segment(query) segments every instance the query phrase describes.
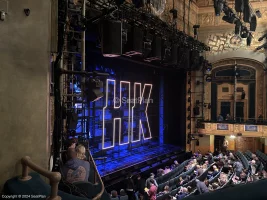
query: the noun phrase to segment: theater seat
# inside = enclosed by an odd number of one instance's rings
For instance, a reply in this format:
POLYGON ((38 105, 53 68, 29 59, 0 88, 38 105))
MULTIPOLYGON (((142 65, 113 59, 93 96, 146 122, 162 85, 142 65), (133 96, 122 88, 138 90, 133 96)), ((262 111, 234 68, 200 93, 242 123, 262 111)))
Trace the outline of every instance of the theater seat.
MULTIPOLYGON (((38 173, 32 172, 34 173, 30 173, 31 179, 27 181, 23 181, 19 180, 19 177, 15 177, 6 181, 3 191, 4 195, 44 195, 44 197, 48 197, 50 195, 51 191, 51 186, 46 183, 43 180, 38 173)), ((63 192, 59 190, 58 194, 62 199, 63 200, 88 200, 88 198, 79 197, 63 192)), ((34 199, 46 199, 42 197, 38 197, 40 198, 36 198, 34 199)), ((33 198, 27 198, 29 199, 33 199, 35 197, 32 196, 33 198)))

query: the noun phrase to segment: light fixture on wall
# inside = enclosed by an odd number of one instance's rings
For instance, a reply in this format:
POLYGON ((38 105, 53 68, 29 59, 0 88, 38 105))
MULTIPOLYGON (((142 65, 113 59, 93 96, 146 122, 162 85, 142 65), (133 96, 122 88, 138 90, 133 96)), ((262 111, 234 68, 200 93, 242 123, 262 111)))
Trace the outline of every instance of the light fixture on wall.
POLYGON ((235 139, 237 137, 234 135, 230 135, 231 140, 232 139, 235 139))
POLYGON ((212 80, 212 76, 211 75, 207 75, 206 78, 206 82, 211 82, 212 80))

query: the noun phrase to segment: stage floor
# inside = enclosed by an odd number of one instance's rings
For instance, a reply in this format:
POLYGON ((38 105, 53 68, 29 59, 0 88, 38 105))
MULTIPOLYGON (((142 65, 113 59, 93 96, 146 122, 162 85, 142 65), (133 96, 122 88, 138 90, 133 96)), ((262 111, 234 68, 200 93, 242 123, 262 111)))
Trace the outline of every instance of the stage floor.
MULTIPOLYGON (((118 147, 114 149, 104 152, 103 152, 102 156, 106 158, 102 160, 95 160, 97 167, 99 172, 102 177, 115 172, 123 169, 146 161, 159 156, 172 152, 181 150, 180 147, 175 146, 171 145, 165 145, 167 144, 160 145, 156 142, 151 142, 143 146, 135 147, 130 150, 126 147, 118 147)), ((93 153, 93 157, 96 158, 94 155, 93 153)))

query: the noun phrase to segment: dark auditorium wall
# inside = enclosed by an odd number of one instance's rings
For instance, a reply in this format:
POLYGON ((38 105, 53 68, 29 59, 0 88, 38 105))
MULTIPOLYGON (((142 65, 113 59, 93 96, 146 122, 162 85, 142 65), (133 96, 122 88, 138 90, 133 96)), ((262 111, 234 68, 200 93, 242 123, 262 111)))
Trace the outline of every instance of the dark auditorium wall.
POLYGON ((164 80, 164 120, 165 124, 164 141, 165 143, 178 145, 185 148, 186 142, 186 97, 185 99, 186 93, 186 72, 181 70, 181 71, 174 73, 165 73, 164 80))
MULTIPOLYGON (((49 89, 48 78, 50 63, 50 59, 51 11, 51 1, 43 0, 27 0, 11 1, 8 1, 8 14, 5 21, 1 21, 0 38, 1 47, 0 62, 0 120, 1 124, 0 129, 0 144, 1 148, 0 155, 0 190, 2 189, 4 182, 8 179, 17 175, 21 174, 21 170, 20 159, 24 156, 30 156, 35 163, 47 169, 48 165, 48 107, 49 89), (23 11, 26 7, 30 9, 30 14, 27 18, 23 11)), ((1 6, 5 5, 2 0, 1 6)))

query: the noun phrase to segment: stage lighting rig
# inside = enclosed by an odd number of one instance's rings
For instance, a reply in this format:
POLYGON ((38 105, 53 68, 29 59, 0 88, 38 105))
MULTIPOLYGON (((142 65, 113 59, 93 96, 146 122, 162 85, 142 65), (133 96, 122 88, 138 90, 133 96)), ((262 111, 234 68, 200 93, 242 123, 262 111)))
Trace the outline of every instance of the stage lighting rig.
POLYGON ((262 48, 267 49, 267 41, 266 43, 256 48, 256 50, 261 50, 262 48))
POLYGON ((223 10, 225 2, 225 0, 214 0, 214 4, 215 14, 216 16, 220 16, 220 15, 223 10))
POLYGON ((252 39, 253 37, 251 32, 248 33, 247 42, 247 46, 250 46, 251 45, 252 39))
POLYGON ((242 24, 240 20, 238 20, 237 22, 236 20, 235 27, 235 33, 236 35, 240 35, 242 26, 242 24))
POLYGON ((103 82, 96 78, 88 78, 90 79, 85 82, 85 86, 84 86, 86 89, 85 94, 87 97, 89 101, 93 102, 98 100, 104 96, 103 92, 101 90, 103 87, 103 82))
POLYGON ((259 42, 263 40, 264 38, 267 39, 267 33, 265 34, 258 39, 259 42))

